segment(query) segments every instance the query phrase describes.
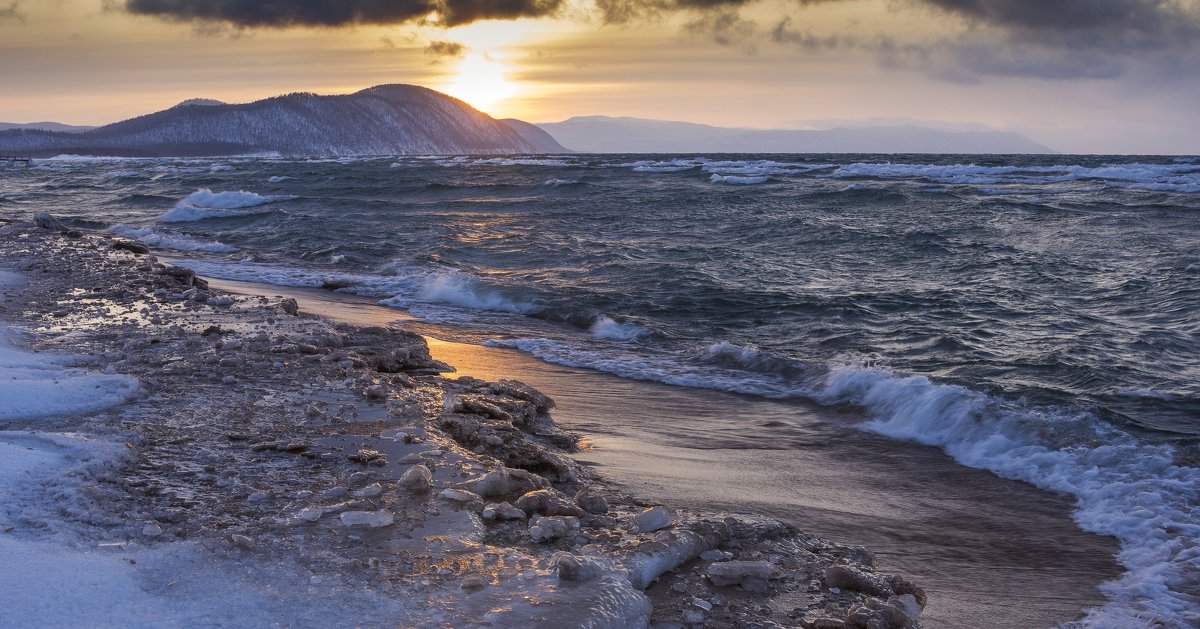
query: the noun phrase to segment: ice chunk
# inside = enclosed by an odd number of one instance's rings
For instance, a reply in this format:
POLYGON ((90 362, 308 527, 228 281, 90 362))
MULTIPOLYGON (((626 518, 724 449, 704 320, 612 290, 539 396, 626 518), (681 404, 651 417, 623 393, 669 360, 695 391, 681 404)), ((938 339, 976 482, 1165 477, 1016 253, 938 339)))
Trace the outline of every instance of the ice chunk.
POLYGON ((341 514, 340 519, 343 525, 350 527, 355 527, 360 526, 370 528, 378 528, 392 525, 394 522, 394 515, 387 511, 349 511, 341 514))

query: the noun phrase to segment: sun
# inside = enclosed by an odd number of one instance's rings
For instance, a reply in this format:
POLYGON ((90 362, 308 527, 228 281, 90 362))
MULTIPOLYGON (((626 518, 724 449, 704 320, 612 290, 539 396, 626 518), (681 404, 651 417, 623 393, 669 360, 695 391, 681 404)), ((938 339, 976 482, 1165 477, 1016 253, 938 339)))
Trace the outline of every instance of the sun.
POLYGON ((472 52, 467 55, 459 62, 449 83, 444 86, 443 91, 470 104, 481 111, 490 112, 501 102, 514 96, 518 91, 517 85, 508 79, 509 70, 504 64, 485 54, 472 52))

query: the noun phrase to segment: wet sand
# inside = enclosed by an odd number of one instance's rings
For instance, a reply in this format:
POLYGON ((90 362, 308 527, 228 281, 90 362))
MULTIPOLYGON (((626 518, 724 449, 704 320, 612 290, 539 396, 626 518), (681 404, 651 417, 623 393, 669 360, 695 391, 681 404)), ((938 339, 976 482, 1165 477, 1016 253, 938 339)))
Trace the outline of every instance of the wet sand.
MULTIPOLYGON (((563 426, 583 434, 592 446, 576 458, 599 467, 600 474, 638 495, 652 495, 677 506, 758 513, 789 522, 837 542, 863 545, 875 552, 883 569, 901 573, 926 587, 931 602, 921 618, 926 627, 1023 628, 1056 625, 1076 618, 1082 608, 1104 603, 1095 586, 1118 575, 1116 540, 1084 533, 1072 524, 1069 499, 959 465, 936 449, 896 442, 853 430, 855 411, 626 380, 594 371, 550 365, 516 351, 428 339, 433 357, 454 366, 460 374, 486 379, 515 378, 542 390, 557 402, 555 418, 563 426)), ((233 292, 295 296, 306 311, 357 324, 379 324, 410 317, 364 299, 334 293, 218 280, 213 285, 233 292)))

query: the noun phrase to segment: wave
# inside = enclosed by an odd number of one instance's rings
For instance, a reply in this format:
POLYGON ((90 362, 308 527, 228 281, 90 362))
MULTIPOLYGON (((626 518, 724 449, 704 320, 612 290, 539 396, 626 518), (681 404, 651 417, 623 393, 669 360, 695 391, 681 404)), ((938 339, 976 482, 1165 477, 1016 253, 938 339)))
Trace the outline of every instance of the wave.
POLYGON ((771 179, 769 176, 749 176, 727 175, 713 174, 710 178, 710 182, 737 185, 750 185, 766 183, 771 179))
POLYGON ((602 340, 631 341, 648 334, 650 330, 641 326, 629 323, 620 323, 605 315, 601 315, 594 322, 589 329, 594 338, 602 340))
POLYGON ((244 191, 215 193, 209 189, 202 188, 182 200, 173 208, 158 218, 159 222, 191 222, 216 218, 229 218, 264 213, 262 210, 250 211, 245 210, 280 201, 291 200, 298 197, 287 195, 262 195, 244 191))
POLYGON ((751 347, 721 342, 685 354, 650 351, 622 351, 592 343, 535 338, 490 340, 485 345, 517 349, 556 364, 594 369, 633 379, 777 398, 806 398, 828 406, 850 404, 866 409, 870 418, 858 428, 891 438, 939 447, 959 463, 1075 497, 1075 520, 1085 531, 1117 538, 1122 546, 1118 558, 1126 572, 1101 588, 1109 603, 1086 611, 1084 626, 1189 627, 1200 621, 1196 596, 1200 532, 1200 470, 1176 464, 1171 446, 1147 444, 1086 412, 1024 406, 955 385, 938 384, 922 376, 906 376, 881 367, 844 364, 807 366, 751 347))
POLYGON ((544 185, 552 187, 560 187, 578 185, 584 184, 581 180, 567 179, 551 179, 544 182, 544 185))
POLYGON ((237 251, 235 247, 215 241, 205 241, 193 239, 182 235, 157 232, 148 228, 137 228, 121 225, 117 225, 110 228, 110 232, 136 239, 147 245, 181 251, 189 251, 219 253, 229 253, 237 251))
POLYGON ((1194 595, 1198 578, 1195 568, 1200 552, 1196 542, 1200 537, 1200 470, 1175 464, 1171 446, 1146 444, 1091 415, 1019 406, 958 386, 938 384, 920 376, 901 376, 887 369, 842 365, 831 368, 814 397, 825 404, 851 403, 866 408, 873 418, 861 428, 888 437, 941 448, 962 465, 989 470, 998 475, 1076 497, 1075 520, 1086 531, 1115 537, 1122 543, 1118 559, 1126 570, 1121 577, 1100 587, 1110 603, 1086 612, 1084 625, 1106 627, 1195 626, 1200 619, 1200 603, 1194 595))
POLYGON ((890 179, 919 179, 945 184, 971 185, 1042 184, 1078 181, 1094 181, 1125 189, 1176 192, 1200 192, 1200 167, 1189 163, 1155 164, 1146 163, 1108 164, 1092 167, 1077 165, 1025 166, 983 166, 972 164, 939 165, 892 163, 853 163, 837 167, 829 176, 837 178, 864 177, 890 179))

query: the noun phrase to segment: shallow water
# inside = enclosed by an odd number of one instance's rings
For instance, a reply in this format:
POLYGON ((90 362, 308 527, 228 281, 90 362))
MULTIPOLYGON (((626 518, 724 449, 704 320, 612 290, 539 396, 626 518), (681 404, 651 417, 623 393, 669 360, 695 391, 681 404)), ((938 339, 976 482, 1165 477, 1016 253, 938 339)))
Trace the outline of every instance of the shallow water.
MULTIPOLYGON (((555 420, 586 436, 588 448, 575 457, 641 497, 683 507, 757 513, 774 517, 841 543, 869 545, 885 571, 904 574, 927 589, 931 603, 921 618, 927 627, 1024 628, 1053 625, 1079 617, 1082 607, 1104 603, 1095 586, 1120 572, 1114 561, 1115 540, 1082 533, 1070 520, 1070 500, 958 465, 936 449, 897 443, 853 430, 861 415, 801 403, 626 380, 593 371, 548 364, 512 350, 429 339, 431 353, 463 375, 492 380, 512 378, 532 384, 556 399, 555 420)), ((249 294, 284 295, 297 297, 303 311, 362 325, 383 325, 403 317, 405 326, 414 322, 403 313, 375 305, 371 301, 329 292, 216 280, 216 287, 249 294)))
MULTIPOLYGON (((187 255, 187 263, 206 275, 296 286, 331 285, 408 310, 426 330, 450 339, 514 348, 544 361, 691 388, 727 391, 801 405, 857 409, 855 427, 878 436, 936 446, 960 463, 1067 495, 1082 528, 1119 538, 1125 574, 1104 590, 1112 603, 1089 619, 1094 624, 1186 626, 1200 621, 1195 553, 1200 535, 1200 319, 1200 229, 1200 166, 1194 158, 1039 156, 572 156, 568 157, 311 160, 57 160, 2 174, 0 212, 17 218, 45 208, 86 227, 111 229, 187 255)), ((739 413, 695 428, 686 419, 660 428, 684 448, 690 432, 725 451, 765 438, 799 455, 821 434, 802 422, 759 424, 739 413)), ((846 439, 826 439, 822 449, 848 448, 846 439)))

